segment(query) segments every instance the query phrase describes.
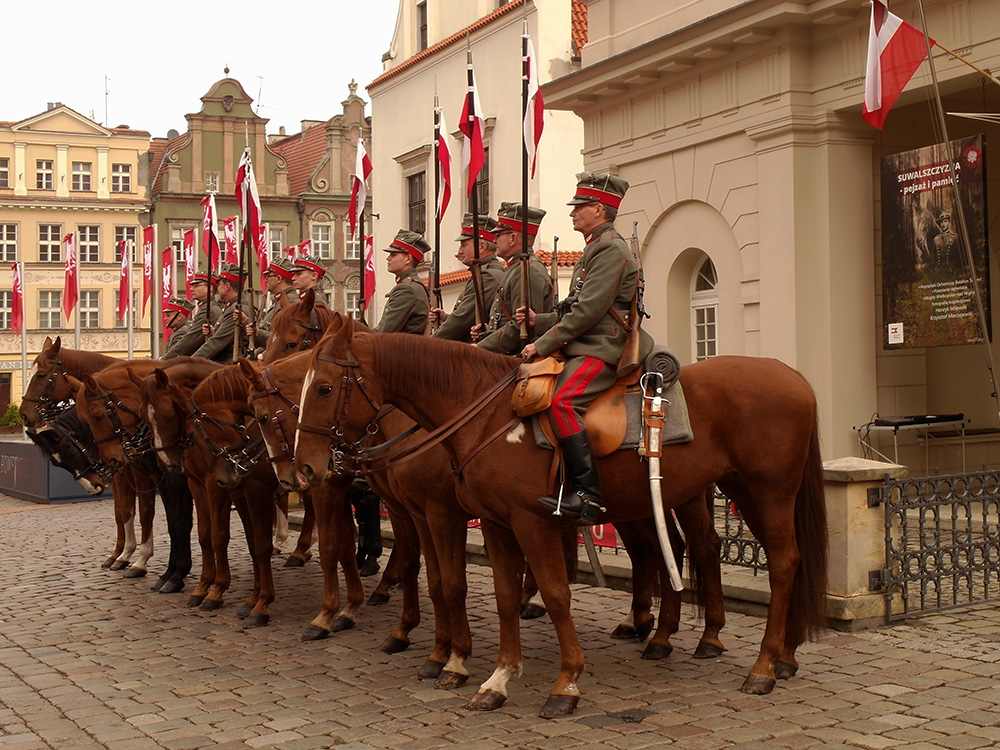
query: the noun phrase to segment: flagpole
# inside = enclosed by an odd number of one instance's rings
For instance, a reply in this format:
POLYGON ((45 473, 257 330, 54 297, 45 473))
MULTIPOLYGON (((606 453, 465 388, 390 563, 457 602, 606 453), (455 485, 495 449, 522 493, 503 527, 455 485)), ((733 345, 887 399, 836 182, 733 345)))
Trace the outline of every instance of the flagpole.
MULTIPOLYGON (((523 124, 528 116, 529 63, 528 47, 527 3, 525 1, 522 42, 522 136, 521 140, 522 162, 521 186, 522 204, 522 217, 521 228, 522 236, 521 259, 521 304, 527 308, 531 308, 528 260, 528 150, 523 131, 523 124)), ((528 318, 526 314, 520 325, 520 338, 522 347, 528 343, 528 318)))
POLYGON ((28 374, 26 328, 25 301, 24 285, 25 281, 24 260, 18 261, 19 269, 19 274, 21 281, 21 323, 20 327, 21 339, 22 388, 22 398, 27 389, 28 383, 28 374))
POLYGON ((936 67, 933 60, 923 0, 917 1, 932 79, 936 108, 947 157, 949 175, 955 207, 974 293, 979 322, 986 351, 987 363, 992 385, 992 394, 997 405, 997 412, 1000 417, 1000 395, 998 391, 996 374, 986 317, 979 283, 964 209, 955 168, 955 158, 950 152, 950 145, 944 108, 940 93, 936 67))
POLYGON ((440 111, 438 95, 435 90, 434 101, 434 148, 433 155, 435 170, 434 193, 435 197, 434 222, 434 251, 432 291, 435 299, 435 306, 439 308, 443 307, 441 295, 440 276, 441 235, 440 196, 441 188, 440 143, 440 111))
MULTIPOLYGON (((133 270, 132 261, 135 245, 134 241, 128 241, 124 250, 127 254, 128 299, 125 302, 126 307, 127 325, 127 345, 128 359, 134 359, 133 342, 133 320, 134 312, 132 304, 133 270)), ((118 304, 122 304, 121 299, 118 304)))
MULTIPOLYGON (((162 289, 159 294, 151 288, 151 319, 150 323, 151 339, 151 356, 154 360, 159 358, 162 333, 162 289)), ((154 223, 153 229, 152 262, 152 279, 160 279, 162 284, 162 265, 157 248, 159 247, 158 228, 154 223)), ((151 287, 156 286, 151 283, 151 287)))
POLYGON ((74 346, 77 350, 81 350, 81 327, 80 312, 82 305, 81 295, 80 252, 79 242, 77 242, 74 255, 75 273, 76 296, 75 315, 74 338, 74 346))
MULTIPOLYGON (((365 316, 366 308, 366 287, 365 282, 367 257, 366 255, 364 207, 363 204, 360 208, 358 216, 358 232, 357 237, 359 245, 359 289, 358 320, 363 324, 367 325, 365 316)), ((363 180, 363 174, 358 178, 363 180)))
MULTIPOLYGON (((476 325, 483 323, 487 317, 485 311, 480 250, 479 245, 480 241, 478 217, 478 197, 477 192, 478 172, 471 185, 471 205, 474 251, 474 257, 471 269, 476 305, 476 325)), ((470 139, 475 130, 475 94, 470 35, 467 35, 467 77, 468 83, 467 105, 470 139)), ((471 178, 471 159, 469 167, 471 178)))

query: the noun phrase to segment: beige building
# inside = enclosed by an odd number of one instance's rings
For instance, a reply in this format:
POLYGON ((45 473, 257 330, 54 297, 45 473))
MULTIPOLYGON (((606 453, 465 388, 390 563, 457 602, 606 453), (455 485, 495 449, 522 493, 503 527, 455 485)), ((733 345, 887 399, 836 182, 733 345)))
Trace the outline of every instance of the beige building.
MULTIPOLYGON (((149 133, 124 127, 105 128, 58 102, 41 113, 17 122, 0 122, 0 262, 0 396, 0 402, 21 400, 21 338, 10 333, 12 262, 24 261, 25 319, 29 359, 35 356, 46 336, 62 335, 66 344, 73 346, 75 322, 64 318, 61 307, 64 278, 64 235, 73 233, 80 261, 80 348, 123 356, 128 352, 127 323, 120 325, 117 319, 120 259, 115 250, 120 239, 141 245, 140 215, 149 209, 147 200, 149 133)), ((148 313, 142 320, 136 317, 133 344, 137 356, 149 352, 148 313)), ((133 295, 141 288, 141 247, 133 276, 133 295)))
MULTIPOLYGON (((543 87, 548 106, 574 112, 584 120, 586 168, 613 171, 632 183, 617 224, 624 233, 637 221, 645 269, 648 330, 688 361, 715 353, 775 357, 802 371, 818 393, 824 457, 858 455, 858 427, 876 415, 891 416, 962 412, 981 433, 965 441, 969 470, 1000 461, 1000 425, 982 345, 882 351, 879 169, 881 156, 936 143, 929 69, 925 63, 890 114, 884 131, 874 130, 861 118, 870 6, 846 0, 816 0, 792 5, 771 0, 697 0, 685 3, 651 3, 640 0, 587 0, 589 40, 582 52, 582 68, 543 87)), ((929 35, 989 71, 1000 67, 1000 4, 990 0, 926 1, 929 35)), ((939 52, 934 54, 947 111, 997 111, 1000 90, 964 65, 939 52)), ((899 460, 915 469, 961 470, 961 444, 956 437, 935 441, 926 463, 917 431, 900 431, 899 460)), ((949 117, 950 139, 995 130, 996 125, 949 117)), ((920 28, 915 2, 894 2, 891 10, 920 28)), ((877 446, 893 458, 892 433, 880 433, 877 446)), ((988 154, 987 182, 996 183, 997 166, 988 154)), ((998 209, 987 206, 987 225, 995 224, 998 209)), ((993 286, 999 276, 993 259, 993 286)))
MULTIPOLYGON (((458 122, 467 88, 467 43, 472 52, 477 88, 486 124, 487 159, 479 194, 480 210, 494 216, 501 202, 521 200, 521 47, 525 1, 475 0, 401 0, 397 24, 391 47, 383 56, 385 72, 366 87, 372 101, 372 190, 376 249, 386 248, 400 227, 422 231, 433 247, 436 196, 433 164, 434 100, 436 91, 451 138, 453 196, 441 227, 441 268, 451 281, 445 288, 445 307, 449 310, 468 273, 454 257, 463 213, 468 210, 467 185, 461 170, 462 140, 458 122)), ((535 249, 549 252, 555 236, 560 236, 559 252, 579 250, 579 238, 574 238, 566 204, 575 186, 575 174, 582 169, 581 149, 583 135, 581 119, 571 113, 547 109, 534 179, 529 183, 529 203, 548 210, 535 249)), ((575 35, 574 12, 583 6, 578 0, 547 0, 543 3, 528 3, 527 24, 539 62, 540 83, 565 75, 575 68, 581 40, 575 35)), ((376 253, 377 289, 369 321, 377 321, 387 292, 395 280, 385 270, 384 255, 376 253)))

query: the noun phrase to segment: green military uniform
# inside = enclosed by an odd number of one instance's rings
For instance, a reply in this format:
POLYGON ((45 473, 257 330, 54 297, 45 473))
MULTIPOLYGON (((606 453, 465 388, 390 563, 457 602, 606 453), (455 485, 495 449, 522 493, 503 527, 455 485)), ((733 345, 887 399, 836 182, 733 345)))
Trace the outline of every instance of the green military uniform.
MULTIPOLYGON (((232 361, 233 346, 236 324, 233 318, 233 313, 237 308, 236 300, 232 300, 222 306, 220 314, 214 326, 212 333, 198 349, 194 351, 193 356, 199 356, 219 362, 228 363, 232 361)), ((245 334, 240 327, 241 350, 245 347, 245 334)), ((239 307, 245 315, 249 316, 248 306, 244 304, 239 307)))
POLYGON ((415 269, 409 269, 399 276, 396 283, 387 296, 387 302, 379 322, 374 331, 380 333, 403 332, 422 335, 426 328, 429 309, 429 294, 415 269))
POLYGON ((255 340, 255 347, 265 347, 270 336, 270 328, 274 317, 282 308, 282 301, 286 300, 285 305, 293 304, 299 301, 299 293, 294 287, 279 292, 273 293, 271 302, 266 308, 262 308, 256 325, 255 340))
MULTIPOLYGON (((524 304, 521 298, 521 274, 522 262, 520 254, 513 258, 504 273, 496 292, 489 318, 489 334, 478 342, 478 346, 490 351, 511 355, 519 354, 524 345, 520 335, 520 327, 514 319, 514 312, 524 304)), ((529 291, 531 307, 536 313, 549 313, 553 310, 554 286, 547 269, 529 248, 529 291)))
POLYGON ((192 355, 205 341, 205 337, 201 331, 204 324, 214 325, 223 309, 214 298, 209 302, 198 302, 187 324, 173 335, 170 340, 168 350, 162 355, 160 359, 168 359, 179 356, 192 355))
MULTIPOLYGON (((476 323, 476 299, 474 282, 471 277, 466 284, 452 311, 435 333, 435 337, 472 343, 471 329, 476 323)), ((500 281, 504 274, 504 265, 495 255, 482 263, 482 280, 484 304, 495 296, 500 281)))

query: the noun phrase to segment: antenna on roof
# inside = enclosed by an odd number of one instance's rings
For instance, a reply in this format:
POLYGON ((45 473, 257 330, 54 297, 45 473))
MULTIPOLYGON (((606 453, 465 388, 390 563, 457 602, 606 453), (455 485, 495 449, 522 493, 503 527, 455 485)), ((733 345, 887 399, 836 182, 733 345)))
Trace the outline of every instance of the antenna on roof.
POLYGON ((105 127, 110 121, 108 117, 108 96, 110 92, 108 85, 111 81, 107 75, 105 75, 105 92, 104 90, 105 98, 105 114, 104 123, 105 127))

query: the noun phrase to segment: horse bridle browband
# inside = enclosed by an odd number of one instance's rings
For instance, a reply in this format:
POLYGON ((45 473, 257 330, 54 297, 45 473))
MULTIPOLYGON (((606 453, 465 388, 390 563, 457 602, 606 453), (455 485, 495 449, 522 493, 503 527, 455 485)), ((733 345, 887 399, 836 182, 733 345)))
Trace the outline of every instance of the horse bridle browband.
MULTIPOLYGON (((120 440, 127 464, 149 450, 152 438, 148 424, 134 411, 126 405, 109 389, 105 389, 102 393, 87 397, 88 402, 103 401, 106 412, 113 426, 113 433, 105 438, 95 440, 98 445, 114 440, 120 440), (124 412, 134 417, 136 421, 135 430, 130 434, 126 430, 120 416, 119 412, 124 412)), ((117 471, 117 467, 112 467, 112 472, 117 471)))
POLYGON ((319 325, 318 316, 315 307, 310 311, 310 316, 308 322, 306 322, 293 318, 291 322, 307 330, 307 332, 303 339, 300 343, 298 349, 300 351, 304 351, 309 349, 313 346, 312 333, 322 333, 323 329, 319 325))
POLYGON ((36 397, 24 395, 21 400, 40 403, 36 410, 45 422, 50 422, 73 405, 72 399, 53 402, 50 394, 55 385, 57 378, 61 376, 68 381, 69 375, 64 368, 60 358, 56 358, 53 362, 44 386, 40 395, 36 397))
POLYGON ((238 479, 248 475, 266 451, 266 447, 262 434, 258 431, 258 435, 252 439, 247 435, 246 424, 239 424, 219 419, 201 410, 191 395, 188 400, 192 411, 189 416, 196 431, 214 458, 221 458, 229 463, 238 479), (206 420, 221 429, 233 429, 242 437, 241 442, 225 447, 219 445, 208 433, 204 424, 206 420))

